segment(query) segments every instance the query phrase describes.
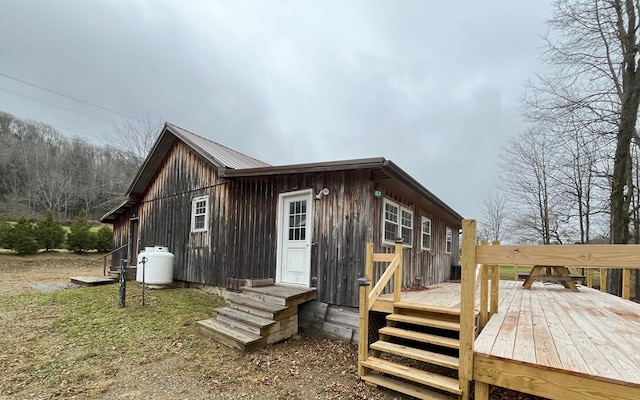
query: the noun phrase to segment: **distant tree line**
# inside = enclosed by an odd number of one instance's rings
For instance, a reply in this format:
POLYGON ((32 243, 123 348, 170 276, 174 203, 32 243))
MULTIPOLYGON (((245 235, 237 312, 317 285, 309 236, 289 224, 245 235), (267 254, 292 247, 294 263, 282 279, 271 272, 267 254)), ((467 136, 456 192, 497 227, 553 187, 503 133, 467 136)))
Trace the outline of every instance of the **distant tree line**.
POLYGON ((26 254, 35 253, 41 250, 47 251, 64 248, 76 252, 95 250, 102 252, 111 251, 113 241, 113 230, 107 226, 102 226, 95 232, 91 231, 92 226, 87 220, 87 215, 85 211, 80 212, 67 232, 60 222, 54 216, 53 212, 49 211, 44 219, 32 223, 24 217, 19 218, 15 224, 10 224, 4 216, 0 214, 0 248, 10 249, 18 254, 26 254))
POLYGON ((159 130, 159 124, 146 120, 117 127, 106 137, 110 145, 95 145, 77 137, 71 138, 65 136, 49 125, 39 122, 22 120, 8 113, 0 112, 0 208, 7 218, 16 221, 21 215, 30 218, 42 218, 49 209, 60 220, 71 220, 82 210, 86 211, 88 218, 97 219, 122 201, 126 190, 159 130), (145 139, 143 149, 135 145, 140 137, 145 139))

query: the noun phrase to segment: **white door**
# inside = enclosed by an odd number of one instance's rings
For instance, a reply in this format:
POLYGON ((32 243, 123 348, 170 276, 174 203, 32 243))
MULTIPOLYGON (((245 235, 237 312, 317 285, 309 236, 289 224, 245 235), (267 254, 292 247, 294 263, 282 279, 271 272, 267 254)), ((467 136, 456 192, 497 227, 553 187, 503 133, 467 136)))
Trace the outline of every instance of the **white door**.
POLYGON ((282 194, 279 196, 278 245, 276 283, 296 285, 308 287, 310 279, 311 254, 312 200, 312 192, 308 190, 282 194))

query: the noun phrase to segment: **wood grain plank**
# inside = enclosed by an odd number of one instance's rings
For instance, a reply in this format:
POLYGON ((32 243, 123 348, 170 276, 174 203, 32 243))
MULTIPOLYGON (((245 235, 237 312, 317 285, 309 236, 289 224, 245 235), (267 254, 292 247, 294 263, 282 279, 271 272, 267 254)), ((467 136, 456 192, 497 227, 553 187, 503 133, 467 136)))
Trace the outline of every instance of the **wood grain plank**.
POLYGON ((505 319, 502 324, 500 331, 499 331, 492 349, 491 354, 497 357, 506 358, 512 358, 514 350, 516 336, 517 332, 519 315, 519 311, 521 307, 523 292, 522 290, 517 290, 509 307, 506 311, 505 319))
POLYGON ((623 267, 636 269, 640 268, 640 245, 592 245, 530 246, 511 245, 499 246, 485 246, 477 245, 475 253, 477 263, 482 264, 517 265, 575 266, 616 267, 623 267))
POLYGON ((524 362, 534 364, 536 363, 538 349, 536 347, 537 341, 534 340, 534 317, 532 314, 532 304, 537 300, 534 294, 532 297, 530 290, 522 290, 522 299, 519 313, 517 330, 514 347, 513 359, 524 362))

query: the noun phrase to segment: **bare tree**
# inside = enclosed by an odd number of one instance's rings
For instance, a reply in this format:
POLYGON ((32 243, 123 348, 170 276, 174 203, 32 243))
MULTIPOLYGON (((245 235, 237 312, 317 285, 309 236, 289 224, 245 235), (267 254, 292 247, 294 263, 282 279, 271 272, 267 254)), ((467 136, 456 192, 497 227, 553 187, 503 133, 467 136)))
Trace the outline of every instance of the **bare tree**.
POLYGON ((507 199, 504 194, 497 192, 492 192, 483 200, 481 208, 482 214, 482 218, 480 222, 480 234, 482 238, 491 241, 502 241, 504 237, 507 219, 507 199))
POLYGON ((162 128, 162 122, 159 120, 152 120, 146 113, 140 120, 129 120, 119 125, 114 125, 113 131, 106 134, 109 139, 109 145, 121 153, 124 159, 128 160, 136 170, 142 163, 149 153, 162 128))
MULTIPOLYGON (((629 243, 630 208, 633 192, 631 142, 635 136, 640 96, 640 77, 638 73, 640 62, 638 55, 640 40, 638 29, 638 15, 640 4, 632 0, 557 0, 554 4, 554 16, 548 21, 552 32, 545 39, 547 71, 544 76, 540 75, 525 99, 534 120, 550 123, 561 120, 574 113, 581 113, 582 119, 592 132, 598 131, 605 135, 612 135, 615 139, 611 150, 612 174, 610 178, 610 230, 612 243, 629 243)), ((611 293, 621 294, 621 275, 619 270, 609 274, 609 286, 611 293)))
POLYGON ((557 178, 553 175, 557 170, 557 146, 551 143, 544 131, 533 129, 510 141, 508 146, 501 152, 501 165, 502 169, 501 178, 501 187, 507 195, 513 207, 512 224, 514 232, 519 234, 519 241, 539 241, 544 244, 548 244, 556 242, 562 243, 570 238, 567 215, 567 202, 560 194, 560 189, 557 178))

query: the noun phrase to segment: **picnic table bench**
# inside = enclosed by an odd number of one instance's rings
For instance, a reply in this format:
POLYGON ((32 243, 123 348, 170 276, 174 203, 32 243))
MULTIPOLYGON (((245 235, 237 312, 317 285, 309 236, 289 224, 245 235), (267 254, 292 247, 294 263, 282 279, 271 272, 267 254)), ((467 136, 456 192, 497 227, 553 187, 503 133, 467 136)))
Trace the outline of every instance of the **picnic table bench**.
POLYGON ((577 293, 578 289, 575 283, 577 281, 582 282, 587 276, 575 274, 571 274, 568 268, 563 266, 543 266, 537 265, 532 268, 531 273, 519 273, 518 276, 520 279, 524 279, 523 287, 529 290, 535 280, 547 282, 561 282, 565 288, 569 289, 577 293))

